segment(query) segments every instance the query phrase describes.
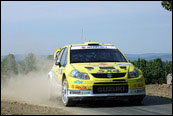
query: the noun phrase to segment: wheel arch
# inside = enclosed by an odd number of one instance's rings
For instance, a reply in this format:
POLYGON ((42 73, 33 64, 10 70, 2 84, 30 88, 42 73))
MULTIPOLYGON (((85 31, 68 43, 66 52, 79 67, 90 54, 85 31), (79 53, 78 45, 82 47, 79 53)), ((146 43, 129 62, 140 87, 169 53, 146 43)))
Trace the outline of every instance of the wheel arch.
POLYGON ((65 78, 66 80, 66 76, 64 72, 62 78, 62 84, 64 80, 65 78))

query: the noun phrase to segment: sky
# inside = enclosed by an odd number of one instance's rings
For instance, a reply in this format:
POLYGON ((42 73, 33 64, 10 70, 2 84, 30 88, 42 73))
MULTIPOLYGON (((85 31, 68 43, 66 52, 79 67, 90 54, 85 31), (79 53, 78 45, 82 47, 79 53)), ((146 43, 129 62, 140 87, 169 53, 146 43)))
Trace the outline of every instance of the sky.
POLYGON ((161 5, 161 1, 92 1, 26 1, 1 1, 1 56, 10 54, 8 53, 17 54, 25 54, 32 53, 40 55, 48 55, 53 54, 56 49, 64 46, 68 44, 78 44, 90 41, 112 44, 118 47, 123 53, 128 54, 158 53, 172 53, 172 12, 165 10, 161 5))

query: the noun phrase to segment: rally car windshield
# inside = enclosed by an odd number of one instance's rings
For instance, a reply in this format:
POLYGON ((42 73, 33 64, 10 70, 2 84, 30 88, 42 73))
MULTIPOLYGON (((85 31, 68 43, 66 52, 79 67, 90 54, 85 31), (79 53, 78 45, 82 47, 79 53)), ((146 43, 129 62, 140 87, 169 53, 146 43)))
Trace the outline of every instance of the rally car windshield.
POLYGON ((74 49, 76 50, 71 50, 70 57, 70 62, 73 63, 81 63, 96 62, 127 62, 127 61, 118 49, 74 49))

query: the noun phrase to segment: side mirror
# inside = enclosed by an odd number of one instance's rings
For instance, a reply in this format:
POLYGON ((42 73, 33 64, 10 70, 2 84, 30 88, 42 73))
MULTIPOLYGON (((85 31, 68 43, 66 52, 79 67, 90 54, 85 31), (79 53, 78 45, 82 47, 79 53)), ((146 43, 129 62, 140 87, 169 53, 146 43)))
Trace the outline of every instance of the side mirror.
POLYGON ((60 62, 56 62, 55 65, 60 65, 60 62))

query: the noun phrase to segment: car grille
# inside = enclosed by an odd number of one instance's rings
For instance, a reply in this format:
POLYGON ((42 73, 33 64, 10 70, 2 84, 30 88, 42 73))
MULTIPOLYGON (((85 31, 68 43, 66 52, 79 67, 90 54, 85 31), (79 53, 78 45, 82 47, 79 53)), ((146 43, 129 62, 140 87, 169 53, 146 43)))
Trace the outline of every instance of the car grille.
POLYGON ((98 94, 113 93, 128 93, 128 85, 94 85, 93 88, 93 92, 94 94, 98 94))
POLYGON ((123 79, 115 79, 112 81, 118 81, 123 82, 127 80, 123 79))
POLYGON ((123 77, 127 74, 125 73, 92 73, 92 75, 96 78, 118 78, 123 77))

